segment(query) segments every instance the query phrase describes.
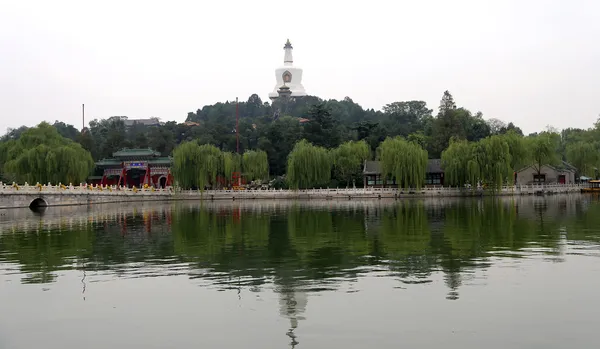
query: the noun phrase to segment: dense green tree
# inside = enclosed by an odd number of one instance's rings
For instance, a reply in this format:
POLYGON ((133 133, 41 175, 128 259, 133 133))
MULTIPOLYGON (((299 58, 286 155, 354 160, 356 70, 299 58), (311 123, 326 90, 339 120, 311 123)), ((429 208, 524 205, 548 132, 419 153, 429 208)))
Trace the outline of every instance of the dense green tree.
POLYGON ((242 157, 237 153, 225 152, 222 154, 223 158, 223 175, 227 181, 231 181, 233 177, 233 172, 241 172, 242 168, 242 157))
POLYGON ((511 155, 509 146, 504 137, 496 135, 481 140, 475 144, 473 156, 478 166, 479 172, 479 178, 493 190, 497 190, 501 188, 513 174, 511 155))
POLYGON ((448 146, 451 139, 467 139, 470 114, 468 110, 461 108, 457 108, 453 98, 449 91, 445 91, 439 106, 439 113, 433 121, 431 128, 431 139, 429 145, 429 149, 433 157, 438 157, 448 146))
POLYGON ((242 162, 243 172, 247 179, 252 180, 263 180, 268 179, 269 171, 268 165, 268 161, 267 152, 259 150, 257 151, 252 150, 244 152, 242 162))
POLYGON ((223 157, 221 151, 213 145, 199 145, 195 142, 184 142, 174 150, 174 160, 173 173, 178 185, 184 188, 196 188, 203 190, 210 185, 215 186, 217 182, 217 176, 222 170, 223 157))
POLYGON ((316 146, 321 146, 327 148, 333 148, 340 144, 341 137, 340 130, 338 126, 338 120, 335 119, 326 105, 322 103, 311 107, 308 114, 309 121, 304 126, 303 138, 316 146))
POLYGON ((415 188, 419 189, 422 185, 425 178, 427 163, 427 152, 420 145, 407 141, 400 136, 393 138, 388 138, 382 142, 378 150, 378 157, 381 162, 382 174, 386 176, 395 178, 398 187, 411 188, 415 188))
POLYGON ((288 157, 287 168, 287 179, 290 187, 295 189, 316 187, 325 185, 331 180, 331 158, 327 149, 312 144, 306 140, 300 140, 294 147, 288 157))
POLYGON ((566 149, 566 157, 569 162, 578 169, 578 174, 586 176, 595 177, 597 169, 597 166, 599 166, 600 158, 598 143, 591 143, 579 141, 579 142, 568 145, 566 149))
POLYGON ((52 126, 56 128, 58 132, 62 137, 67 138, 71 140, 76 141, 78 136, 81 132, 73 126, 57 120, 52 126))
POLYGON ((0 138, 0 142, 3 142, 11 140, 15 140, 19 138, 21 134, 27 130, 29 128, 26 126, 22 126, 16 129, 12 128, 8 128, 6 134, 4 135, 0 138))
POLYGON ((458 186, 462 187, 466 184, 476 185, 476 184, 480 177, 480 168, 474 157, 474 145, 466 140, 459 140, 453 139, 450 143, 449 147, 441 153, 442 167, 444 168, 445 184, 452 186, 458 186))
POLYGON ((517 171, 530 164, 531 155, 531 151, 525 138, 515 130, 510 130, 503 135, 503 137, 506 142, 508 146, 511 157, 511 163, 510 165, 512 170, 517 171))
POLYGON ((301 138, 303 130, 303 126, 299 123, 298 119, 290 116, 284 116, 275 121, 264 125, 262 134, 258 140, 258 148, 267 152, 271 174, 276 175, 281 175, 285 174, 287 163, 287 159, 294 146, 301 138))
POLYGON ((531 154, 532 166, 539 176, 540 176, 542 167, 546 165, 557 165, 560 161, 558 150, 560 140, 560 136, 557 133, 543 132, 538 135, 533 137, 528 137, 528 146, 531 154))
POLYGON ((331 154, 335 173, 337 178, 347 183, 347 186, 350 186, 351 181, 359 177, 365 160, 371 159, 371 151, 369 145, 363 140, 361 141, 350 141, 343 143, 338 147, 332 150, 331 154))
POLYGON ((409 101, 407 102, 394 102, 383 107, 383 111, 386 116, 386 120, 383 122, 384 126, 388 131, 390 136, 394 136, 398 135, 406 137, 410 134, 423 130, 423 124, 432 114, 432 110, 427 108, 426 103, 422 101, 409 101))
POLYGON ((18 139, 0 143, 0 161, 3 165, 3 177, 20 183, 27 182, 33 185, 37 182, 58 184, 60 182, 66 184, 72 183, 77 184, 85 181, 93 168, 94 164, 90 153, 84 149, 79 144, 61 136, 54 127, 45 122, 23 132, 18 139))

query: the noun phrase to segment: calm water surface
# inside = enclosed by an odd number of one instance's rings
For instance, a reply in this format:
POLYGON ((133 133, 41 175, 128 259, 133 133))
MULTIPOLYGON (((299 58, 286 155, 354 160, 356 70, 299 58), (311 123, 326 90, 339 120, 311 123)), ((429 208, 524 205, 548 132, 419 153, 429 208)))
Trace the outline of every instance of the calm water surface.
POLYGON ((262 348, 533 348, 600 348, 600 203, 595 197, 574 195, 499 199, 400 201, 234 202, 149 204, 54 208, 36 214, 27 210, 0 210, 0 348, 262 348))

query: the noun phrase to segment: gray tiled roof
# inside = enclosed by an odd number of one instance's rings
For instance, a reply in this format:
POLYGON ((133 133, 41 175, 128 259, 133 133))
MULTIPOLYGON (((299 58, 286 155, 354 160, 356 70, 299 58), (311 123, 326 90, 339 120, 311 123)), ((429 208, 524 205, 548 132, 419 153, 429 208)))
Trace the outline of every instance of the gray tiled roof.
POLYGON ((158 157, 162 154, 151 149, 129 149, 125 148, 113 153, 113 157, 117 158, 120 157, 158 157))
POLYGON ((139 119, 129 119, 123 120, 124 124, 127 126, 132 126, 135 124, 140 124, 148 126, 154 125, 158 125, 160 124, 160 120, 159 119, 154 117, 155 118, 139 119))
POLYGON ((366 174, 379 174, 381 173, 381 169, 380 162, 378 161, 365 161, 365 163, 363 173, 366 174))
POLYGON ((429 159, 428 162, 426 172, 429 173, 440 173, 444 172, 442 168, 441 159, 429 159))
MULTIPOLYGON (((381 174, 381 165, 379 161, 365 161, 363 173, 366 174, 381 174)), ((441 165, 441 159, 429 159, 427 165, 426 173, 440 173, 444 172, 441 165)))

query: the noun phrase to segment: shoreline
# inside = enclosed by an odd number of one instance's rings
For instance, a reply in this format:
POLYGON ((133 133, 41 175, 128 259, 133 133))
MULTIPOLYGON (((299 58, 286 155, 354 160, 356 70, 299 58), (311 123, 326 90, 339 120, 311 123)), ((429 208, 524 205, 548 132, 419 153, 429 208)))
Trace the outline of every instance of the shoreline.
POLYGON ((560 195, 576 193, 580 193, 583 186, 577 185, 531 185, 505 187, 496 191, 476 189, 441 187, 437 188, 407 189, 381 188, 283 190, 208 190, 203 192, 191 190, 184 190, 172 191, 168 189, 153 190, 143 189, 88 189, 84 187, 26 187, 16 190, 10 187, 0 188, 0 209, 71 206, 91 205, 109 203, 121 203, 161 201, 224 201, 247 200, 373 200, 390 199, 399 200, 412 198, 477 197, 545 195, 560 195))

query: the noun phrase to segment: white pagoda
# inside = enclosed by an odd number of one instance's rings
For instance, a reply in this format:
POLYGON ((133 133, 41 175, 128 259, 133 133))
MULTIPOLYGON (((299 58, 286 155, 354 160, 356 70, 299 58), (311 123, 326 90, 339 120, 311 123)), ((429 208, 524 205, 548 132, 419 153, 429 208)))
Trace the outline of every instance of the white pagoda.
POLYGON ((293 61, 292 52, 293 48, 288 38, 284 48, 285 53, 284 58, 284 65, 281 67, 276 69, 275 73, 276 77, 276 84, 273 90, 269 95, 269 98, 273 100, 279 97, 278 90, 284 85, 288 87, 291 92, 291 97, 307 96, 302 83, 302 74, 303 70, 301 68, 293 66, 293 61))

